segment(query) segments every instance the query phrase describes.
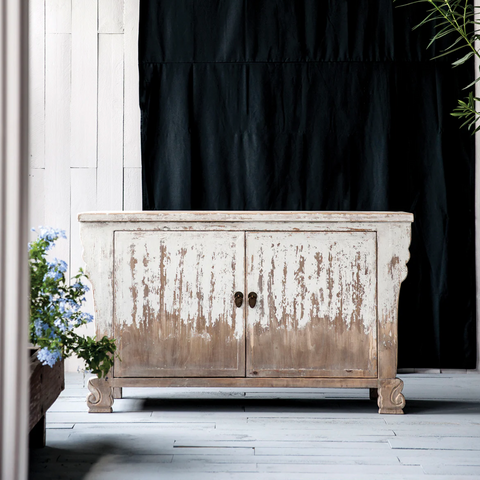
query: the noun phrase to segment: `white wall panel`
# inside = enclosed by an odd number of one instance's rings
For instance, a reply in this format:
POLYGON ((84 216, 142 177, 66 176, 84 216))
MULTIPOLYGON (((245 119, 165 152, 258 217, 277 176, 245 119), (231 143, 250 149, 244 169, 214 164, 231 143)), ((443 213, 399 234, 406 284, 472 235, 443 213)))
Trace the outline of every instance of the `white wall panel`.
POLYGON ((98 157, 97 180, 97 208, 101 210, 121 210, 123 203, 123 39, 121 35, 115 34, 99 34, 99 52, 98 101, 98 157))
POLYGON ((130 211, 142 211, 142 199, 141 180, 142 170, 140 167, 136 167, 132 168, 128 167, 124 169, 124 203, 123 210, 130 211))
POLYGON ((70 163, 72 167, 96 167, 97 135, 97 0, 72 0, 72 91, 71 114, 71 156, 70 163))
POLYGON ((125 144, 124 159, 124 167, 141 167, 140 130, 139 85, 138 60, 138 21, 132 21, 131 18, 138 19, 139 15, 139 0, 125 0, 125 31, 124 35, 125 57, 125 101, 124 124, 124 140, 125 144))
POLYGON ((71 182, 71 213, 70 217, 71 225, 71 233, 70 237, 71 251, 71 256, 69 260, 73 274, 76 274, 79 268, 84 266, 82 255, 82 246, 80 241, 79 230, 78 214, 82 212, 96 210, 96 168, 70 168, 71 182))
MULTIPOLYGON (((29 175, 29 215, 28 222, 29 228, 36 228, 45 224, 45 194, 44 179, 45 169, 34 169, 30 168, 29 175)), ((30 230, 29 235, 29 240, 36 238, 36 233, 30 230)))
POLYGON ((124 0, 98 0, 99 4, 99 33, 124 33, 124 0))
MULTIPOLYGON (((70 233, 70 111, 71 89, 71 34, 47 34, 46 39, 46 101, 45 124, 45 225, 65 230, 68 237, 70 233)), ((69 259, 69 246, 67 242, 59 242, 55 252, 55 256, 65 260, 69 259)))
MULTIPOLYGON (((71 33, 72 21, 72 17, 71 0, 45 0, 46 16, 46 29, 47 33, 71 33)), ((33 1, 40 1, 38 0, 30 0, 33 1)))
POLYGON ((29 2, 29 15, 31 27, 29 37, 29 75, 32 80, 29 95, 29 148, 30 164, 31 168, 44 168, 44 144, 45 86, 44 80, 45 58, 45 5, 44 0, 37 0, 29 2))

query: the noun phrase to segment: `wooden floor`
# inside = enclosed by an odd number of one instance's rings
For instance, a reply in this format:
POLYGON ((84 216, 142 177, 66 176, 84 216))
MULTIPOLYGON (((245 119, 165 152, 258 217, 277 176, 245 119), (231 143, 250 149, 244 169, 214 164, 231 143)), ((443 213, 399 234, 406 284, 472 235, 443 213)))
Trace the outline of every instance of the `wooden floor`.
POLYGON ((378 415, 375 403, 369 400, 367 390, 257 389, 232 389, 217 391, 210 389, 124 389, 125 399, 115 401, 113 414, 88 414, 84 399, 87 393, 81 374, 67 374, 67 388, 47 414, 47 448, 31 452, 30 479, 114 480, 161 479, 223 479, 254 479, 297 480, 310 479, 387 480, 424 478, 433 479, 480 479, 480 375, 476 373, 462 374, 403 374, 407 404, 404 415, 378 415))

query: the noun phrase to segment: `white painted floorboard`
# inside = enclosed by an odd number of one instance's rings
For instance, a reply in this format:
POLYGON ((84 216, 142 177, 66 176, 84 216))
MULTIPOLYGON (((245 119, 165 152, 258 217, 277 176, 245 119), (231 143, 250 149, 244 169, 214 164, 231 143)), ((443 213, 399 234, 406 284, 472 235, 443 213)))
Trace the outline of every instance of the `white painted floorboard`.
POLYGON ((388 480, 424 478, 433 480, 480 479, 480 375, 475 373, 446 375, 403 374, 407 405, 404 416, 378 415, 375 403, 369 400, 367 390, 309 389, 175 389, 124 389, 124 399, 115 400, 113 414, 88 414, 84 398, 87 393, 81 374, 66 373, 66 389, 47 414, 47 447, 31 451, 30 480, 122 480, 127 479, 220 480, 305 480, 309 479, 388 480))

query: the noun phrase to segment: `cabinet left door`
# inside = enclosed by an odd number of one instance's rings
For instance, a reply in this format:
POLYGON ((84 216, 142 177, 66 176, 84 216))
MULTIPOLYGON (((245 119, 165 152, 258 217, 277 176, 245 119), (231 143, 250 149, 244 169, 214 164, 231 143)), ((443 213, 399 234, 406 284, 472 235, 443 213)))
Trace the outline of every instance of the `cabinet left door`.
POLYGON ((121 361, 115 361, 114 377, 236 377, 245 375, 245 309, 236 307, 234 300, 235 291, 243 292, 245 280, 244 253, 245 238, 243 232, 173 231, 116 231, 114 242, 114 332, 121 361))

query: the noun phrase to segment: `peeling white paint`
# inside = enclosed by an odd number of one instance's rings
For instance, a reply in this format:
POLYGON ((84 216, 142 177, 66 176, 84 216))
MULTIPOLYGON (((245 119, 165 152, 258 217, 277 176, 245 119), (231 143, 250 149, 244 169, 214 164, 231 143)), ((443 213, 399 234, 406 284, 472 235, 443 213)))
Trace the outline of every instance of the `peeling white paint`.
MULTIPOLYGON (((406 275, 412 216, 404 213, 311 212, 125 212, 102 214, 94 213, 81 214, 81 233, 87 270, 93 285, 96 313, 97 335, 115 337, 126 353, 122 363, 116 360, 111 381, 121 377, 122 386, 185 386, 242 386, 275 385, 275 376, 286 376, 276 385, 372 388, 372 378, 377 380, 384 413, 402 413, 398 403, 389 401, 397 369, 397 318, 400 284, 406 275), (235 317, 235 328, 243 329, 247 317, 247 342, 234 338, 226 323, 217 323, 219 309, 204 320, 215 326, 207 331, 185 331, 183 318, 176 320, 172 312, 162 323, 164 338, 146 338, 159 330, 143 323, 146 318, 154 322, 163 308, 164 289, 160 285, 162 258, 166 258, 173 269, 181 248, 204 247, 202 242, 215 242, 218 237, 230 240, 218 244, 220 250, 231 251, 236 262, 234 278, 228 275, 227 261, 216 283, 214 295, 233 310, 221 309, 226 318, 235 317), (263 329, 259 320, 268 299, 275 305, 283 288, 270 295, 262 293, 272 267, 279 272, 270 275, 276 285, 285 278, 292 278, 285 290, 286 296, 299 292, 304 295, 304 301, 289 300, 278 307, 300 315, 298 320, 287 315, 284 323, 297 329, 288 331, 274 321, 263 329), (288 239, 288 231, 302 236, 289 243, 277 257, 269 250, 282 248, 282 242, 277 240, 276 245, 263 244, 262 257, 267 258, 260 267, 247 239, 246 258, 244 238, 253 235, 278 235, 288 239), (349 307, 343 300, 349 290, 353 305, 356 286, 351 266, 360 266, 360 281, 366 281, 362 307, 356 319, 343 315, 349 307), (259 293, 257 306, 252 309, 246 305, 239 309, 233 306, 233 297, 223 298, 230 281, 230 294, 238 291, 259 293), (334 260, 345 267, 316 273, 320 253, 325 264, 334 260), (310 311, 323 316, 314 330, 304 326, 310 311), (371 295, 376 289, 377 303, 376 315, 368 316, 371 295), (290 266, 284 271, 281 261, 303 261, 303 267, 290 266), (363 333, 372 325, 367 318, 377 318, 377 324, 367 336, 363 333), (170 250, 170 257, 158 253, 161 245, 170 250), (342 315, 333 323, 331 317, 340 311, 340 298, 342 315), (136 263, 130 264, 132 240, 136 263), (147 236, 152 245, 141 245, 147 236), (190 244, 184 240, 190 236, 193 240, 190 244), (320 279, 324 285, 313 285, 320 279), (214 376, 243 378, 210 378, 214 376), (322 234, 325 242, 318 241, 322 234)), ((207 289, 201 301, 192 294, 196 281, 197 258, 192 256, 187 266, 185 254, 184 269, 192 286, 186 316, 195 303, 206 310, 211 291, 207 289)), ((176 299, 169 304, 169 312, 184 308, 176 299)), ((217 274, 207 268, 208 260, 206 255, 202 275, 217 274)), ((201 278, 197 287, 211 286, 201 278)), ((209 250, 210 263, 217 248, 209 250)))
POLYGON ((249 232, 247 236, 248 282, 248 289, 258 289, 259 300, 257 310, 249 312, 248 323, 259 323, 264 328, 271 326, 272 317, 287 329, 300 329, 308 327, 313 319, 327 319, 333 327, 340 318, 349 329, 353 322, 361 322, 366 335, 375 330, 376 318, 376 236, 374 232, 279 232, 257 233, 249 232))
POLYGON ((146 321, 144 312, 150 312, 150 316, 169 315, 189 325, 191 333, 207 339, 208 335, 201 326, 204 321, 206 326, 223 323, 231 327, 235 324, 235 337, 241 338, 244 332, 243 309, 237 309, 234 305, 234 294, 237 290, 244 291, 244 234, 240 232, 224 232, 220 234, 212 232, 117 232, 115 244, 115 312, 117 324, 128 326, 134 324, 138 327, 142 322, 146 321))

